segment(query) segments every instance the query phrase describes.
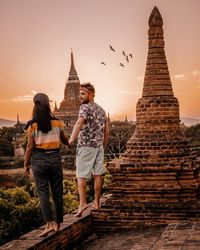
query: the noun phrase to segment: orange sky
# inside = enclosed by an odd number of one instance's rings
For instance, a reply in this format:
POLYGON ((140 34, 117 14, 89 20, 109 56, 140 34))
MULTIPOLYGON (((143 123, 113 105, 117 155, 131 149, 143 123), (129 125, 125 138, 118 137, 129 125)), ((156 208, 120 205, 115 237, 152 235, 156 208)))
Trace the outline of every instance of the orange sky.
POLYGON ((70 49, 73 49, 76 69, 81 82, 89 81, 96 86, 96 101, 104 107, 106 111, 110 112, 111 118, 124 118, 126 113, 129 119, 135 120, 135 107, 137 100, 141 97, 148 45, 148 18, 154 6, 158 7, 164 22, 165 49, 174 92, 179 101, 181 116, 188 117, 200 117, 200 31, 199 27, 200 21, 200 0, 83 0, 0 0, 0 30, 1 34, 0 45, 0 118, 16 119, 17 112, 21 120, 27 120, 31 118, 32 106, 32 98, 35 92, 43 91, 59 104, 63 98, 65 82, 68 77, 70 65, 70 49), (123 49, 127 53, 133 53, 133 58, 128 65, 122 55, 123 49), (116 54, 109 49, 109 43, 116 49, 116 54), (125 69, 119 66, 120 61, 125 64, 125 69), (106 66, 99 63, 102 61, 106 62, 106 66))

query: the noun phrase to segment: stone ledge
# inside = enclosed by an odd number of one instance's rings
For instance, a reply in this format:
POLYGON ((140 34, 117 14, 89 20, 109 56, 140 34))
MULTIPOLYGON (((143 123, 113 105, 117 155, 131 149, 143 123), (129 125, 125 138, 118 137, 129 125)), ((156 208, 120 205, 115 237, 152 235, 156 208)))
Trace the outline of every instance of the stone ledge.
POLYGON ((72 246, 77 246, 91 235, 93 234, 92 216, 90 211, 91 205, 84 213, 82 217, 78 218, 73 215, 75 214, 68 214, 64 216, 64 221, 60 231, 55 233, 55 232, 50 233, 47 237, 40 237, 38 236, 44 228, 44 226, 41 227, 26 234, 22 235, 19 239, 11 241, 1 246, 0 245, 0 250, 23 250, 27 249, 32 250, 45 250, 68 249, 74 247, 72 246))

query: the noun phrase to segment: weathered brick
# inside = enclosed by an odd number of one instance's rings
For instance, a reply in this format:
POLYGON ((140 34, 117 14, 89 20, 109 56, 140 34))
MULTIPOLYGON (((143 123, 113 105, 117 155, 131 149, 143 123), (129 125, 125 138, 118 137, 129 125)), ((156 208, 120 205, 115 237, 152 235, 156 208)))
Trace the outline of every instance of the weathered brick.
MULTIPOLYGON (((200 163, 196 155, 192 152, 188 143, 182 132, 180 125, 179 104, 177 98, 174 96, 166 59, 164 48, 163 31, 162 26, 150 25, 156 15, 156 23, 160 24, 159 19, 163 19, 155 8, 149 19, 150 26, 149 31, 149 48, 146 67, 142 97, 138 100, 136 108, 136 128, 133 135, 127 144, 127 150, 123 153, 122 158, 118 163, 112 162, 108 164, 108 168, 113 177, 109 186, 109 190, 112 195, 102 206, 102 210, 94 212, 94 222, 96 231, 113 230, 118 229, 119 227, 127 229, 139 224, 144 225, 160 224, 178 221, 190 218, 196 218, 200 219, 200 204, 198 200, 199 168, 200 163), (195 161, 195 169, 193 168, 194 164, 195 161)), ((177 246, 180 242, 178 240, 172 244, 177 246)))

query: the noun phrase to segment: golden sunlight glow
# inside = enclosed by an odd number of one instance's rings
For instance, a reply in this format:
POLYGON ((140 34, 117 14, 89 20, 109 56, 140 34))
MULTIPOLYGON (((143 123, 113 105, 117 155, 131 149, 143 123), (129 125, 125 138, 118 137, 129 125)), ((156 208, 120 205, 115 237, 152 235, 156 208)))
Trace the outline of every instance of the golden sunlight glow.
MULTIPOLYGON (((135 120, 135 111, 137 100, 141 97, 148 49, 148 18, 155 4, 155 0, 127 1, 104 0, 100 1, 87 0, 86 2, 68 1, 59 2, 46 0, 40 1, 31 0, 22 2, 17 0, 11 3, 7 1, 0 1, 0 12, 1 20, 0 24, 1 36, 0 49, 1 53, 0 60, 0 84, 1 88, 0 95, 0 117, 15 120, 18 113, 21 121, 30 119, 33 105, 32 98, 35 92, 44 92, 53 100, 52 109, 56 100, 58 107, 63 98, 65 83, 68 77, 70 66, 70 57, 71 47, 73 50, 75 67, 81 82, 89 81, 95 85, 96 91, 95 101, 104 107, 113 119, 124 119, 126 114, 130 120, 135 120), (127 54, 132 54, 128 62, 123 54, 123 50, 127 54), (109 44, 113 47, 115 51, 110 50, 109 44)), ((198 25, 200 21, 199 11, 200 7, 200 1, 192 0, 188 1, 176 0, 172 2, 157 0, 156 4, 163 18, 165 48, 174 94, 179 99, 181 116, 200 116, 199 108, 200 104, 200 52, 199 48, 200 40, 200 34, 198 25)))

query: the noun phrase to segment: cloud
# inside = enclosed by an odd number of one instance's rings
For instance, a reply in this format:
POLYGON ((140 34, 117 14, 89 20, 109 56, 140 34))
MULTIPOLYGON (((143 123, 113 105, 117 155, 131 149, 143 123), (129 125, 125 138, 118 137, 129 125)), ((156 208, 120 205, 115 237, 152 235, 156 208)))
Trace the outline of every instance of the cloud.
POLYGON ((12 98, 11 102, 12 101, 13 102, 23 102, 32 101, 33 100, 33 96, 38 92, 34 90, 30 91, 32 92, 32 94, 22 95, 24 96, 19 96, 12 98))
POLYGON ((23 96, 19 96, 15 97, 10 101, 15 102, 22 102, 31 101, 33 99, 33 95, 25 95, 23 96))
POLYGON ((184 78, 185 77, 184 74, 178 74, 173 76, 176 78, 184 78))
POLYGON ((194 76, 199 75, 200 74, 199 70, 193 70, 192 73, 194 76))

